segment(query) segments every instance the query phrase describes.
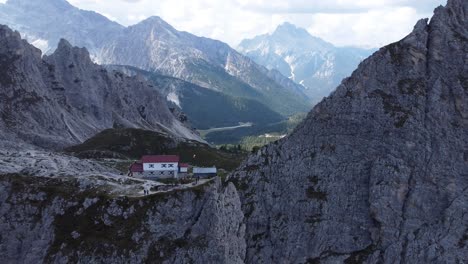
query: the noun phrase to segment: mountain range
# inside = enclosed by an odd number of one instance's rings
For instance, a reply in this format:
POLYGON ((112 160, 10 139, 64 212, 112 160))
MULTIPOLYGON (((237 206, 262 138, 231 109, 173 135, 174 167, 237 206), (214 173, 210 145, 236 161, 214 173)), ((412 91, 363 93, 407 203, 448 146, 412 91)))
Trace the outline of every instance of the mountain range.
POLYGON ((51 54, 56 48, 59 42, 62 38, 67 40, 74 45, 80 47, 86 47, 93 57, 99 51, 101 46, 105 43, 117 32, 123 29, 124 27, 116 23, 97 13, 76 8, 64 0, 38 0, 34 1, 26 0, 8 0, 5 4, 0 4, 0 24, 8 25, 11 28, 19 31, 26 40, 42 50, 44 54, 51 54))
POLYGON ((203 130, 221 126, 226 127, 239 123, 247 123, 251 122, 263 127, 269 124, 280 122, 284 120, 283 116, 273 111, 269 108, 255 100, 241 97, 232 96, 216 91, 208 89, 180 79, 142 70, 138 68, 129 66, 123 66, 109 65, 105 68, 117 70, 132 76, 140 76, 145 78, 160 93, 166 98, 171 109, 183 110, 190 122, 195 128, 203 130))
MULTIPOLYGON (((436 8, 432 18, 419 20, 411 33, 401 40, 381 48, 368 58, 326 98, 316 105, 291 134, 254 152, 233 172, 196 185, 184 184, 177 186, 121 176, 115 170, 91 160, 81 160, 57 153, 34 151, 16 145, 13 151, 0 148, 0 259, 7 263, 248 263, 385 263, 466 263, 468 255, 468 0, 448 0, 447 5, 436 8), (141 195, 149 186, 151 195, 141 195)), ((89 127, 127 123, 156 127, 170 112, 161 96, 144 80, 92 64, 87 50, 73 47, 63 40, 55 53, 42 58, 39 50, 21 40, 19 34, 3 26, 0 30, 1 137, 6 133, 23 139, 23 132, 36 131, 43 143, 49 130, 49 141, 70 142, 87 132, 89 127)), ((120 154, 159 146, 151 142, 136 142, 123 131, 118 134, 105 131, 82 147, 105 146, 118 148, 120 154)), ((138 138, 145 138, 148 133, 137 132, 138 138)))
POLYGON ((313 36, 306 30, 287 22, 277 27, 273 33, 269 34, 260 35, 250 39, 246 39, 241 42, 237 48, 237 50, 255 61, 271 70, 277 69, 282 75, 287 76, 292 80, 306 87, 305 93, 309 96, 313 103, 317 103, 324 97, 328 96, 341 82, 344 78, 349 76, 364 59, 375 51, 350 47, 336 47, 329 43, 319 38, 313 36))
POLYGON ((28 41, 38 46, 46 53, 50 53, 61 38, 69 40, 72 45, 88 48, 94 61, 103 64, 112 64, 133 66, 144 70, 178 78, 224 94, 258 101, 275 112, 285 116, 309 110, 311 106, 302 86, 297 84, 275 71, 271 71, 257 64, 220 41, 195 36, 189 33, 178 31, 158 17, 151 17, 133 26, 124 27, 94 12, 80 10, 64 0, 9 0, 4 4, 0 4, 0 24, 5 24, 21 32, 28 41))
POLYGON ((189 124, 184 124, 170 111, 163 96, 157 92, 142 78, 125 76, 122 72, 110 71, 92 62, 87 49, 74 47, 65 40, 61 40, 56 51, 43 57, 40 50, 21 39, 20 34, 11 30, 5 26, 0 26, 0 109, 1 117, 0 121, 1 141, 6 144, 17 145, 23 142, 42 147, 57 149, 82 142, 107 128, 124 127, 145 129, 161 132, 176 138, 202 141, 197 133, 191 130, 189 124))

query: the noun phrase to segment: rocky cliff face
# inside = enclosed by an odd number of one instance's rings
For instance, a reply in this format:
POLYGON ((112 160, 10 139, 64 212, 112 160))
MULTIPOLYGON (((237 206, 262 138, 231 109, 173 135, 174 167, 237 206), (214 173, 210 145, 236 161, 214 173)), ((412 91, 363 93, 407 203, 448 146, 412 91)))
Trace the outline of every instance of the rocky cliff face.
POLYGON ((237 49, 242 53, 253 59, 256 62, 270 69, 277 69, 282 75, 287 76, 294 81, 303 85, 307 88, 305 92, 314 103, 318 103, 323 97, 327 96, 339 85, 343 78, 349 76, 359 63, 371 54, 370 50, 355 48, 339 48, 319 38, 310 35, 305 29, 299 28, 289 23, 285 23, 277 27, 278 28, 271 34, 267 34, 258 36, 252 39, 243 40, 237 49))
POLYGON ((419 21, 412 33, 402 40, 381 49, 361 64, 351 77, 344 80, 334 93, 316 106, 302 125, 288 138, 264 148, 246 162, 231 178, 241 192, 242 207, 246 218, 247 263, 462 263, 468 259, 468 66, 468 2, 463 0, 449 0, 447 6, 437 8, 430 24, 427 19, 419 21))
POLYGON ((94 185, 83 186, 82 181, 72 178, 42 178, 7 175, 0 179, 0 216, 3 220, 0 224, 1 239, 0 244, 0 256, 5 263, 148 263, 243 263, 245 249, 243 217, 237 192, 232 184, 223 188, 219 181, 209 186, 201 186, 196 189, 175 191, 141 198, 110 197, 103 188, 99 189, 94 185))
POLYGON ((176 119, 169 110, 164 99, 142 79, 132 78, 118 72, 110 72, 92 62, 86 49, 74 48, 65 40, 61 41, 57 50, 52 55, 41 58, 41 52, 20 38, 19 34, 4 26, 0 26, 0 66, 1 70, 0 83, 0 126, 2 141, 10 141, 15 138, 44 147, 61 147, 76 143, 80 143, 103 129, 115 127, 133 127, 159 131, 178 137, 200 140, 198 136, 176 119))

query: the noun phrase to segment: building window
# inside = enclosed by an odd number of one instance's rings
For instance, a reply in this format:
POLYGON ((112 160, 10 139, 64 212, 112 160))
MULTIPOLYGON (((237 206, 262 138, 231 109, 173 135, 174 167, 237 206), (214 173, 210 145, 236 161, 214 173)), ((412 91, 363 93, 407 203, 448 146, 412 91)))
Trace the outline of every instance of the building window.
POLYGON ((167 168, 167 164, 162 164, 162 168, 167 168))
POLYGON ((163 175, 165 173, 161 171, 160 174, 161 175, 163 175))
POLYGON ((169 168, 174 168, 174 164, 169 164, 169 168))
POLYGON ((154 164, 149 164, 149 168, 153 168, 154 170, 154 164))

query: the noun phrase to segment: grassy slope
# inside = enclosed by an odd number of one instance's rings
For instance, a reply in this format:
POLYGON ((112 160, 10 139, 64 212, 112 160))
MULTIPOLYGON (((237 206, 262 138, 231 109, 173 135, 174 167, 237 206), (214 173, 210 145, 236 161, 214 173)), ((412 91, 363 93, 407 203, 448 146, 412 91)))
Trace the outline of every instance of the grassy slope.
MULTIPOLYGON (((180 103, 182 110, 188 117, 192 125, 198 129, 206 129, 218 127, 232 126, 236 125, 240 122, 252 122, 261 125, 272 123, 279 122, 285 119, 282 115, 272 110, 268 107, 256 100, 248 98, 257 98, 262 96, 244 84, 239 84, 234 77, 228 75, 223 71, 213 73, 213 78, 219 78, 215 84, 220 85, 227 90, 222 92, 209 89, 175 78, 145 71, 134 67, 126 66, 114 66, 121 67, 132 72, 135 72, 147 77, 152 83, 154 87, 164 94, 168 94, 167 87, 177 87, 180 103)), ((204 72, 203 67, 197 71, 204 72)))
POLYGON ((274 111, 286 116, 295 114, 299 112, 309 111, 311 106, 307 98, 301 98, 292 92, 277 84, 272 80, 260 72, 250 72, 251 76, 255 76, 255 79, 259 87, 263 87, 261 91, 256 89, 236 78, 224 72, 221 68, 217 68, 200 61, 193 65, 191 69, 195 75, 193 79, 200 80, 219 88, 223 93, 237 97, 242 97, 256 100, 267 106, 274 111))
POLYGON ((184 112, 188 113, 189 118, 196 128, 205 129, 216 127, 220 127, 236 125, 240 122, 251 122, 262 125, 274 122, 278 122, 284 119, 282 116, 272 111, 262 104, 254 100, 228 96, 204 89, 203 93, 196 93, 196 91, 191 91, 185 92, 183 97, 181 98, 181 102, 184 112), (192 102, 196 102, 200 105, 196 105, 192 102))
POLYGON ((156 87, 165 87, 173 83, 178 83, 180 92, 179 100, 183 111, 188 116, 191 123, 198 129, 207 129, 215 127, 220 127, 236 125, 240 122, 252 122, 260 125, 282 121, 285 118, 280 115, 256 100, 232 96, 195 85, 175 78, 163 76, 155 74, 151 74, 150 79, 156 87))
POLYGON ((136 129, 108 129, 94 136, 82 144, 65 149, 65 151, 84 158, 112 158, 117 157, 123 159, 139 159, 142 155, 169 154, 175 154, 180 156, 182 162, 187 162, 193 165, 202 166, 216 166, 228 170, 233 170, 241 163, 245 156, 245 153, 232 153, 226 152, 213 148, 208 145, 197 142, 186 142, 178 143, 172 139, 162 134, 156 132, 136 129))

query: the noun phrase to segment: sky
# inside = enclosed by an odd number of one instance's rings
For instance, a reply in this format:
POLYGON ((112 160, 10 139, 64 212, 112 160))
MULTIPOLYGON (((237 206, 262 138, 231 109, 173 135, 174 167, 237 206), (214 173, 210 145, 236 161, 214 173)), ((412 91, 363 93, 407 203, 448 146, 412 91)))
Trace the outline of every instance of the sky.
POLYGON ((125 26, 133 25, 150 16, 159 16, 177 29, 197 35, 221 40, 235 47, 245 38, 251 38, 257 35, 273 32, 278 25, 284 22, 289 22, 306 29, 312 34, 332 43, 338 46, 355 46, 369 48, 376 48, 399 40, 409 33, 417 21, 422 18, 430 18, 435 7, 446 4, 446 0, 221 0, 67 0, 72 4, 82 9, 95 11, 125 26))

